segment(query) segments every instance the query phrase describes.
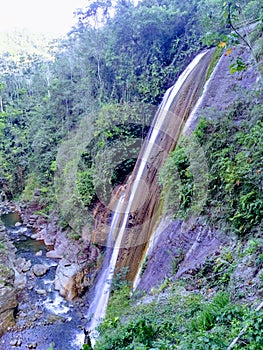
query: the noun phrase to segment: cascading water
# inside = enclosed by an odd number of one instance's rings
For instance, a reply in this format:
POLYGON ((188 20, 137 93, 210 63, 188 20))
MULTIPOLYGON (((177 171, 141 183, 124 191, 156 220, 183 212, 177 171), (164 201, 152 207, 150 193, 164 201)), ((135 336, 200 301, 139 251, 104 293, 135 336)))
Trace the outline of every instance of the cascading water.
MULTIPOLYGON (((134 181, 132 187, 125 212, 129 213, 137 190, 144 170, 147 164, 150 163, 150 158, 155 156, 155 153, 153 151, 154 145, 155 147, 157 137, 160 131, 165 130, 162 126, 168 113, 175 96, 178 92, 190 73, 197 64, 205 54, 207 52, 203 52, 194 59, 180 76, 174 86, 167 90, 167 91, 159 108, 154 121, 152 130, 148 138, 147 138, 145 147, 142 156, 140 160, 140 164, 134 181)), ((126 222, 123 221, 125 230, 127 223, 128 215, 126 215, 126 222)))
POLYGON ((98 335, 96 329, 100 322, 105 316, 110 293, 111 284, 114 273, 115 268, 118 255, 118 249, 117 249, 120 236, 118 233, 119 221, 121 215, 121 211, 123 204, 125 196, 125 191, 120 197, 117 203, 112 219, 108 235, 107 242, 107 250, 106 250, 103 264, 99 278, 96 284, 95 292, 95 296, 91 305, 89 309, 89 314, 92 318, 88 326, 89 331, 92 344, 94 344, 97 336, 98 335), (114 242, 116 236, 116 242, 114 242))
POLYGON ((141 259, 150 237, 151 231, 154 225, 153 217, 156 213, 159 199, 159 191, 157 179, 157 172, 164 162, 170 152, 175 146, 180 134, 181 129, 190 111, 193 107, 199 96, 205 81, 206 72, 214 51, 210 50, 201 53, 192 61, 181 75, 173 87, 167 91, 153 121, 152 127, 137 161, 126 191, 120 198, 113 216, 108 240, 113 241, 113 237, 116 236, 113 250, 109 254, 107 250, 102 270, 96 285, 95 296, 90 308, 89 313, 94 315, 88 327, 91 333, 93 344, 97 335, 95 329, 99 323, 105 316, 110 290, 110 286, 117 262, 118 267, 132 267, 130 273, 131 281, 135 277, 141 259), (131 217, 138 223, 137 227, 133 223, 133 227, 130 231, 131 221, 131 217), (118 266, 119 259, 121 262, 118 266))
POLYGON ((126 223, 121 226, 125 228, 119 233, 122 237, 121 241, 118 260, 118 268, 129 267, 127 276, 130 281, 134 280, 147 245, 151 237, 151 233, 158 218, 158 207, 160 195, 160 189, 158 183, 158 172, 166 159, 170 151, 173 150, 179 138, 183 126, 188 116, 202 92, 206 77, 207 70, 209 66, 214 50, 212 49, 201 53, 192 61, 181 75, 173 87, 170 88, 166 93, 154 119, 150 133, 140 153, 132 175, 132 180, 128 186, 126 193, 126 199, 127 205, 123 212, 129 211, 130 215, 126 216, 126 223))

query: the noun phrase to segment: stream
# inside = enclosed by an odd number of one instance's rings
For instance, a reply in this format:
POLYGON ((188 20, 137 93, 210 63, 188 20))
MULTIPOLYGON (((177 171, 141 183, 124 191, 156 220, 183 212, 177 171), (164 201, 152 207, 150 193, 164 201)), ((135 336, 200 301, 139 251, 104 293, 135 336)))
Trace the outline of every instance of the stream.
POLYGON ((27 261, 31 261, 25 272, 26 280, 26 286, 17 294, 18 302, 18 306, 15 315, 16 321, 16 325, 10 329, 4 334, 0 340, 0 350, 14 349, 29 350, 27 349, 50 350, 80 350, 84 341, 84 335, 83 328, 87 321, 85 317, 85 309, 86 301, 84 297, 73 302, 69 302, 60 296, 58 292, 54 290, 54 286, 55 272, 58 261, 46 257, 46 252, 50 249, 41 241, 37 241, 30 238, 32 231, 20 223, 18 214, 14 213, 9 213, 1 215, 1 219, 6 228, 10 240, 17 249, 16 255, 18 259, 23 257, 27 261), (47 273, 40 277, 35 276, 31 268, 37 264, 46 265, 49 269, 47 273))

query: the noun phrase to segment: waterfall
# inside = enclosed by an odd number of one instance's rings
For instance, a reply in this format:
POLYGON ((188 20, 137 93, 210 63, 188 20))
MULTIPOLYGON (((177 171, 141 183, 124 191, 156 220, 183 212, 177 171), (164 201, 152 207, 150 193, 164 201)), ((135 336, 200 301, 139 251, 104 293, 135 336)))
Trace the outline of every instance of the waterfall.
MULTIPOLYGON (((126 211, 127 210, 129 213, 131 208, 134 197, 139 185, 139 182, 141 179, 142 174, 150 158, 153 157, 152 153, 155 145, 157 137, 160 131, 165 130, 162 126, 169 111, 174 98, 189 75, 193 69, 201 59, 207 52, 203 52, 196 57, 188 66, 185 70, 180 76, 174 86, 167 90, 160 106, 158 110, 154 121, 152 130, 146 141, 144 149, 139 168, 136 175, 129 198, 126 211)), ((126 228, 127 221, 125 225, 126 228)))
POLYGON ((93 317, 89 325, 89 329, 94 342, 96 337, 95 329, 99 323, 105 316, 110 290, 110 286, 116 265, 120 268, 129 266, 129 280, 134 280, 144 253, 150 238, 156 219, 154 219, 157 213, 160 191, 157 179, 158 170, 163 164, 169 153, 175 146, 186 119, 201 93, 210 61, 214 50, 208 50, 197 55, 180 76, 176 83, 166 93, 154 119, 150 132, 140 153, 126 191, 119 199, 112 221, 108 239, 112 242, 116 236, 114 247, 111 251, 107 251, 99 279, 96 285, 95 296, 90 309, 90 313, 93 317), (135 223, 131 221, 131 217, 135 223))
POLYGON ((214 52, 214 49, 199 53, 180 76, 176 83, 166 93, 154 119, 150 132, 140 153, 132 175, 131 180, 126 192, 126 199, 127 205, 125 211, 129 211, 130 215, 126 216, 126 223, 121 226, 125 229, 119 233, 122 237, 117 264, 118 268, 129 267, 127 276, 130 281, 134 280, 140 265, 141 259, 145 252, 153 230, 159 216, 158 210, 160 195, 160 189, 158 183, 158 172, 164 163, 170 151, 174 149, 186 120, 202 92, 206 77, 207 70, 214 52))
POLYGON ((88 326, 92 343, 94 344, 98 335, 96 329, 96 328, 105 316, 110 293, 112 279, 113 277, 117 259, 118 255, 118 240, 120 236, 118 233, 119 221, 121 215, 121 211, 123 204, 125 196, 125 191, 119 198, 113 215, 107 239, 107 246, 103 263, 99 277, 96 283, 95 294, 94 298, 90 306, 88 314, 92 317, 91 321, 88 326), (114 244, 115 236, 117 236, 116 242, 114 244))

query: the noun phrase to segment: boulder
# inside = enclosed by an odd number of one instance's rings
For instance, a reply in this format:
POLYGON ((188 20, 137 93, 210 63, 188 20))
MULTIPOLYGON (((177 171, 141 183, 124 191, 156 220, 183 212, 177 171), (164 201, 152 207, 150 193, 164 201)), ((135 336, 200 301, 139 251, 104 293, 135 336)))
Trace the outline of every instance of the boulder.
POLYGON ((14 285, 15 275, 13 270, 4 264, 0 264, 0 337, 3 335, 6 329, 14 324, 14 310, 17 305, 16 292, 14 285))
POLYGON ((32 270, 35 276, 39 277, 43 276, 49 271, 50 267, 46 265, 42 264, 37 264, 33 266, 32 270))
POLYGON ((37 256, 39 257, 43 255, 43 251, 41 250, 37 252, 36 251, 35 256, 37 256))
POLYGON ((19 273, 13 266, 14 273, 15 271, 15 276, 14 287, 18 290, 23 290, 25 288, 27 280, 26 275, 23 273, 19 273))
POLYGON ((56 270, 55 285, 55 289, 59 291, 60 295, 64 297, 68 300, 72 300, 79 295, 79 289, 77 285, 76 286, 76 281, 75 279, 76 275, 80 273, 82 269, 80 265, 73 263, 71 263, 65 259, 61 259, 56 270))
POLYGON ((23 265, 22 268, 22 272, 28 272, 30 269, 32 265, 31 260, 27 260, 23 265))
POLYGON ((46 254, 46 257, 53 259, 62 259, 64 255, 64 253, 62 249, 55 249, 50 251, 49 250, 46 254))

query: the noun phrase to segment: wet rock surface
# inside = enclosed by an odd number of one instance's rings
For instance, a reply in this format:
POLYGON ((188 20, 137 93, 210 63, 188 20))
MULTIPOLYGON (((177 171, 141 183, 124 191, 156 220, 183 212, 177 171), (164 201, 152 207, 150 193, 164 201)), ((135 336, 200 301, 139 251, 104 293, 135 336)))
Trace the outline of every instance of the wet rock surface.
POLYGON ((136 275, 155 226, 157 224, 160 214, 160 206, 161 190, 158 180, 158 169, 161 169, 170 151, 174 149, 180 136, 180 131, 183 127, 188 114, 194 107, 202 91, 205 81, 206 74, 210 64, 215 49, 211 49, 200 54, 190 64, 182 75, 186 77, 180 81, 167 91, 163 99, 162 106, 158 111, 154 119, 153 130, 158 130, 158 132, 152 132, 142 148, 140 152, 127 187, 126 193, 127 207, 130 214, 127 223, 126 228, 122 237, 116 266, 118 270, 130 266, 126 276, 128 280, 133 281, 136 275), (143 161, 147 158, 147 162, 143 161))
POLYGON ((50 218, 40 215, 34 214, 44 209, 40 205, 36 200, 23 206, 19 209, 21 218, 23 224, 32 229, 30 236, 33 240, 42 241, 50 248, 44 252, 40 249, 35 252, 36 256, 41 256, 45 255, 48 258, 58 260, 58 267, 56 271, 55 285, 60 294, 68 300, 72 300, 76 297, 81 296, 85 290, 92 284, 96 271, 97 260, 100 254, 100 249, 92 244, 84 238, 74 239, 70 231, 66 230, 62 231, 58 224, 58 216, 56 212, 51 213, 50 218))

